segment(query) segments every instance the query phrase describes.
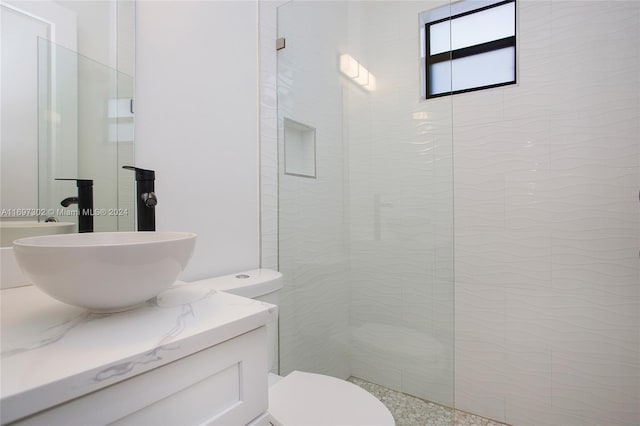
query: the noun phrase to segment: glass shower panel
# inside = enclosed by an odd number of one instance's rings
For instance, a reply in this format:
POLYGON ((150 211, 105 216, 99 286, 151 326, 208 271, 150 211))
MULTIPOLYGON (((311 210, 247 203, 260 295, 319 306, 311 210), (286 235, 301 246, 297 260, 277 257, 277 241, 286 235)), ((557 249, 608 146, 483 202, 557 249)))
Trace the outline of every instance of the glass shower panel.
MULTIPOLYGON (((350 289, 348 283, 348 227, 345 200, 346 196, 344 132, 343 125, 343 88, 338 66, 338 53, 347 46, 347 2, 291 2, 278 9, 278 36, 287 38, 286 48, 278 52, 279 200, 279 268, 284 277, 284 287, 280 294, 280 374, 287 374, 294 370, 323 373, 342 378, 350 377, 349 354, 350 349, 349 310, 350 289), (285 148, 296 141, 284 137, 294 132, 284 130, 288 123, 297 123, 298 128, 315 129, 314 168, 313 177, 285 173, 285 148)), ((291 164, 304 157, 287 157, 286 168, 303 169, 305 164, 291 164)))
POLYGON ((286 280, 280 303, 280 372, 283 376, 296 369, 322 373, 344 378, 353 377, 453 408, 454 393, 453 324, 454 319, 452 125, 451 98, 445 97, 426 101, 420 98, 420 12, 445 4, 441 1, 303 2, 292 1, 278 9, 278 37, 286 37, 286 48, 278 52, 278 107, 280 163, 279 186, 279 268, 286 280), (283 165, 285 119, 313 127, 316 132, 316 179, 284 174, 283 165), (356 75, 340 72, 340 59, 347 56, 375 78, 376 86, 361 86, 356 75))
POLYGON ((39 208, 47 213, 45 217, 54 217, 60 221, 77 222, 77 204, 64 208, 60 204, 61 200, 77 194, 76 184, 71 181, 60 181, 55 178, 93 179, 94 231, 133 230, 135 213, 133 206, 134 197, 133 178, 121 173, 121 166, 133 164, 133 115, 131 111, 131 100, 133 96, 133 78, 112 68, 43 39, 39 39, 38 52, 38 127, 39 208))
POLYGON ((55 181, 56 178, 78 178, 78 107, 78 55, 74 52, 56 45, 44 39, 38 38, 38 45, 38 207, 47 213, 40 220, 48 219, 52 217, 63 222, 77 222, 77 216, 74 211, 78 206, 73 206, 69 209, 63 209, 60 204, 61 200, 77 194, 76 186, 73 182, 55 181))

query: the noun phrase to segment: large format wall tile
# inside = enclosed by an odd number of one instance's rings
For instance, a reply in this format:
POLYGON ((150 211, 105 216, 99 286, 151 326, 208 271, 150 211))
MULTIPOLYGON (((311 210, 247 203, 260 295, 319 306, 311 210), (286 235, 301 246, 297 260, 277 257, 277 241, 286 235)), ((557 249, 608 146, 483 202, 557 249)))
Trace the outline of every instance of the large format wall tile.
MULTIPOLYGON (((638 408, 640 364, 639 345, 639 293, 638 236, 640 232, 637 195, 638 187, 640 60, 638 48, 640 4, 631 2, 569 2, 520 2, 519 7, 519 85, 496 90, 502 93, 504 105, 493 103, 494 111, 503 111, 502 119, 489 116, 485 122, 468 119, 469 125, 459 128, 454 114, 456 254, 456 404, 460 408, 515 424, 588 425, 633 425, 640 420, 638 408), (481 374, 472 365, 491 372, 481 374)), ((472 115, 467 105, 482 104, 476 97, 495 101, 500 95, 481 92, 454 97, 454 111, 472 115)))

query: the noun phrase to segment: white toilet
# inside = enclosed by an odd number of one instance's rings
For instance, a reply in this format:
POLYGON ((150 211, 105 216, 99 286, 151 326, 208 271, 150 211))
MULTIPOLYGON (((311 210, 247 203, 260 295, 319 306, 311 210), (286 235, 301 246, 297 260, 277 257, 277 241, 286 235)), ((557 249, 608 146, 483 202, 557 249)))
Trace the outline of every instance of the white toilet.
MULTIPOLYGON (((344 380, 324 375, 295 371, 283 378, 269 373, 269 412, 271 425, 276 426, 395 426, 392 415, 382 402, 363 389, 344 380)), ((264 268, 248 271, 194 282, 218 290, 245 297, 257 299, 277 304, 277 291, 283 287, 282 273, 264 268)), ((269 325, 270 367, 275 359, 277 340, 277 324, 269 325)))

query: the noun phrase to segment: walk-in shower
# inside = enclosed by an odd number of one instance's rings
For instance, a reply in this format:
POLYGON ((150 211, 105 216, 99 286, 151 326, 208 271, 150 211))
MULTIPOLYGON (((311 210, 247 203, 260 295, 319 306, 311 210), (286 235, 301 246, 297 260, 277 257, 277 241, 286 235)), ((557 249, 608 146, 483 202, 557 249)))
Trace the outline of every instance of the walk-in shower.
MULTIPOLYGON (((286 284, 280 295, 279 372, 283 375, 299 370, 360 379, 377 386, 513 425, 637 425, 640 421, 640 270, 638 253, 640 238, 640 3, 633 1, 326 1, 293 1, 261 5, 261 119, 263 267, 278 267, 286 284), (503 81, 489 81, 481 91, 455 90, 457 71, 449 69, 455 94, 427 96, 429 57, 424 32, 441 21, 428 18, 428 11, 466 17, 469 10, 510 4, 515 32, 484 41, 516 61, 503 81)), ((402 417, 397 424, 427 424, 433 420, 417 416, 412 422, 402 417)), ((446 51, 456 59, 455 39, 446 51)), ((439 424, 456 422, 452 414, 439 424)))
POLYGON ((420 100, 419 31, 418 25, 419 3, 291 2, 278 8, 278 36, 286 38, 286 48, 278 52, 278 117, 280 122, 279 229, 279 267, 285 277, 280 326, 280 367, 283 374, 295 369, 319 372, 345 378, 352 376, 453 406, 453 210, 451 98, 443 98, 429 104, 420 100), (291 163, 304 162, 304 157, 290 151, 305 141, 291 130, 288 118, 315 130, 317 175, 304 177, 286 172, 291 163), (345 54, 377 78, 377 87, 365 87, 339 70, 345 54), (359 22, 359 35, 350 33, 359 22), (388 19, 391 11, 396 14, 396 19, 388 19))

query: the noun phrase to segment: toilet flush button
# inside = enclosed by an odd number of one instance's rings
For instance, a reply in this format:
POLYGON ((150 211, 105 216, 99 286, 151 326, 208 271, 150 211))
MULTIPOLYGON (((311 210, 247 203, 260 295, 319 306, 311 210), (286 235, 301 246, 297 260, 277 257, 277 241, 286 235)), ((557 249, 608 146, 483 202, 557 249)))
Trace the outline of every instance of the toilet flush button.
POLYGON ((245 279, 250 278, 250 275, 244 274, 238 274, 240 275, 236 275, 235 278, 241 279, 245 279))

